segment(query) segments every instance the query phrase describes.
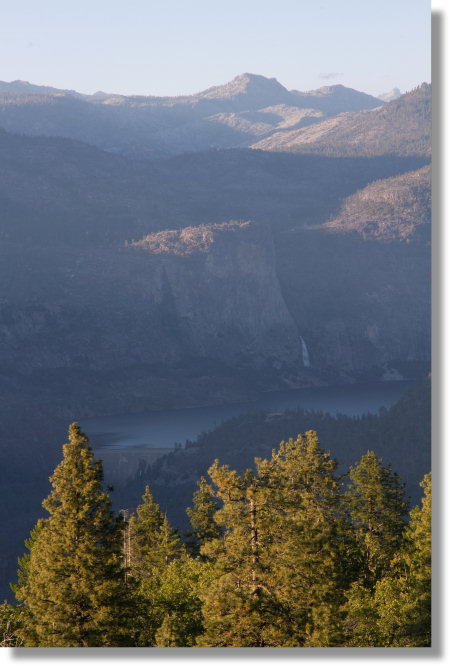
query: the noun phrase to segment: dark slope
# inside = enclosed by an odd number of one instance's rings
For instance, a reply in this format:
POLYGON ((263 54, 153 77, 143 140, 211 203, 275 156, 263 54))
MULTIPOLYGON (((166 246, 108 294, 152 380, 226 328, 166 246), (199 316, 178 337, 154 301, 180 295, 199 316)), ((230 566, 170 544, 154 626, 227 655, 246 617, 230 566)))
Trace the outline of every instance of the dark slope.
POLYGON ((234 219, 251 219, 281 228, 323 223, 338 212, 341 197, 350 196, 373 180, 393 176, 423 165, 424 158, 377 158, 339 159, 317 156, 280 154, 250 150, 211 151, 177 157, 159 162, 138 161, 107 153, 91 146, 67 139, 19 136, 0 131, 0 150, 3 158, 0 170, 0 202, 4 213, 0 222, 0 238, 28 243, 64 243, 121 247, 125 241, 138 240, 150 232, 234 219))

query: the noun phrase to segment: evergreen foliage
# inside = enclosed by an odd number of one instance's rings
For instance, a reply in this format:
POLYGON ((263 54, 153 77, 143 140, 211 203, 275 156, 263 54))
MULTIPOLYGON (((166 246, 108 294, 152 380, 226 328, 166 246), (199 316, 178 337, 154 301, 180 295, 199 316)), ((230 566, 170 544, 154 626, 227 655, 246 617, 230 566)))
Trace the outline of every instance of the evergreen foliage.
POLYGON ((188 557, 182 557, 169 563, 162 572, 156 602, 162 611, 162 620, 155 634, 155 647, 192 647, 196 645, 197 638, 203 631, 202 603, 200 597, 201 587, 208 587, 210 583, 211 573, 210 567, 199 560, 188 557))
POLYGON ((208 472, 216 488, 216 496, 223 504, 214 517, 224 534, 206 542, 200 553, 213 563, 214 575, 210 587, 202 592, 205 633, 199 640, 199 645, 212 645, 218 647, 264 647, 277 645, 274 637, 275 625, 279 614, 276 608, 276 600, 267 585, 267 578, 269 562, 270 520, 265 494, 266 478, 249 470, 241 476, 227 466, 219 466, 217 460, 208 472))
POLYGON ((364 586, 370 588, 389 570, 391 559, 399 547, 405 523, 404 522, 409 506, 404 497, 404 486, 397 474, 392 472, 389 466, 382 466, 382 460, 377 458, 374 452, 369 452, 361 458, 360 464, 351 467, 349 474, 350 483, 345 497, 361 552, 362 562, 361 578, 364 586))
POLYGON ((204 598, 205 629, 204 642, 225 646, 330 646, 340 644, 342 636, 342 564, 346 556, 346 525, 340 506, 340 489, 335 473, 337 463, 321 449, 315 432, 309 431, 295 440, 282 442, 278 451, 273 451, 271 460, 256 460, 257 474, 248 470, 242 477, 227 466, 218 467, 217 460, 209 472, 224 506, 215 517, 225 528, 224 538, 211 541, 202 549, 214 562, 216 578, 204 598))
POLYGON ((216 460, 209 470, 210 483, 202 476, 188 513, 192 527, 187 550, 146 486, 140 505, 127 523, 113 514, 109 497, 101 488, 102 470, 77 424, 72 424, 62 460, 51 479, 54 488, 43 504, 51 516, 39 521, 26 543, 28 553, 19 559, 18 582, 12 586, 21 605, 0 607, 2 646, 27 646, 254 647, 427 647, 431 645, 431 474, 423 480, 424 495, 421 506, 414 509, 407 524, 403 482, 370 451, 342 477, 337 475, 337 462, 320 445, 316 431, 310 430, 284 442, 267 459, 255 458, 255 467, 241 474, 216 460))
POLYGON ((24 609, 21 607, 16 607, 10 604, 9 605, 6 600, 0 607, 0 647, 19 647, 23 646, 23 613, 24 609))
POLYGON ((356 582, 351 591, 347 605, 349 636, 349 645, 360 647, 429 647, 431 643, 431 475, 427 474, 421 484, 425 491, 421 508, 415 507, 410 515, 411 519, 404 529, 399 550, 393 553, 384 574, 379 576, 371 589, 356 582))
POLYGON ((165 570, 172 561, 180 557, 183 552, 180 543, 180 539, 163 514, 151 494, 147 485, 141 503, 137 508, 136 515, 131 516, 129 523, 128 553, 130 562, 130 573, 132 580, 136 585, 134 592, 134 597, 137 610, 135 618, 135 627, 137 631, 137 646, 151 646, 155 645, 157 629, 164 620, 164 612, 160 598, 161 578, 165 570))
POLYGON ((30 553, 20 560, 19 579, 15 589, 18 600, 23 602, 26 610, 23 632, 27 646, 52 647, 120 646, 130 644, 129 620, 131 616, 131 608, 125 585, 122 561, 122 521, 112 513, 110 497, 102 489, 102 466, 100 461, 95 461, 86 437, 75 422, 69 429, 69 442, 63 446, 64 457, 51 478, 53 490, 42 505, 51 515, 34 530, 27 544, 31 548, 30 553))
POLYGON ((198 490, 194 493, 193 500, 193 506, 186 509, 191 525, 191 531, 187 533, 187 544, 188 548, 193 555, 199 555, 201 544, 209 540, 214 539, 219 537, 221 533, 220 527, 214 519, 215 514, 219 507, 219 503, 212 488, 203 475, 198 483, 198 490))
POLYGON ((340 645, 342 638, 342 593, 345 586, 344 574, 348 557, 347 528, 341 506, 340 486, 336 474, 337 462, 320 447, 317 435, 314 431, 309 431, 294 440, 281 443, 279 451, 273 453, 270 465, 274 470, 271 475, 272 500, 278 508, 278 523, 272 558, 274 565, 273 578, 278 587, 278 593, 289 606, 291 617, 295 618, 292 631, 298 645, 311 646, 327 646, 340 645))
POLYGON ((377 581, 375 588, 374 600, 380 632, 380 644, 402 647, 424 647, 431 644, 431 475, 427 474, 421 484, 425 492, 421 508, 417 507, 411 512, 411 519, 405 530, 402 547, 392 560, 389 574, 377 581))
POLYGON ((131 516, 128 527, 129 531, 130 549, 130 566, 131 572, 134 578, 140 581, 151 576, 153 570, 156 563, 154 562, 155 555, 154 548, 157 542, 160 531, 164 521, 164 517, 157 504, 154 500, 151 494, 148 486, 146 486, 144 495, 142 497, 142 503, 137 507, 136 514, 131 516))

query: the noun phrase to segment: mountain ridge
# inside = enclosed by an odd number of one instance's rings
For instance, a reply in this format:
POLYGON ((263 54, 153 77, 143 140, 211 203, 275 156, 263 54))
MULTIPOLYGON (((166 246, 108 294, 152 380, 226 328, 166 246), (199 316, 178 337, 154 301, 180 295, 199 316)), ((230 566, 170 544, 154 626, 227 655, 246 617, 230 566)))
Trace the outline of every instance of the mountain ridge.
POLYGON ((344 111, 373 108, 383 103, 379 99, 341 86, 332 86, 309 92, 289 91, 276 80, 245 72, 224 85, 212 87, 193 95, 173 97, 135 96, 100 93, 89 95, 16 81, 9 84, 0 82, 0 127, 8 131, 23 134, 65 137, 87 142, 105 150, 147 159, 153 159, 213 148, 232 148, 249 146, 258 137, 266 137, 281 129, 287 121, 290 127, 301 127, 344 111))
POLYGON ((104 97, 131 99, 168 100, 181 100, 195 98, 226 98, 254 90, 273 92, 284 95, 292 93, 296 95, 322 96, 344 90, 352 91, 376 101, 380 105, 380 98, 340 84, 328 85, 306 91, 294 89, 289 90, 274 77, 267 77, 249 72, 245 72, 236 76, 231 80, 223 84, 211 86, 203 90, 191 94, 171 95, 158 95, 126 94, 101 91, 97 91, 91 94, 87 93, 81 93, 73 89, 61 88, 37 84, 24 80, 17 79, 9 82, 0 81, 0 93, 41 94, 65 94, 77 96, 86 99, 104 97))
POLYGON ((342 113, 337 116, 320 120, 312 126, 281 133, 274 133, 269 137, 253 144, 250 148, 280 152, 297 152, 321 154, 332 156, 349 156, 378 155, 383 153, 400 154, 416 154, 431 155, 431 85, 424 83, 415 89, 377 108, 342 113))

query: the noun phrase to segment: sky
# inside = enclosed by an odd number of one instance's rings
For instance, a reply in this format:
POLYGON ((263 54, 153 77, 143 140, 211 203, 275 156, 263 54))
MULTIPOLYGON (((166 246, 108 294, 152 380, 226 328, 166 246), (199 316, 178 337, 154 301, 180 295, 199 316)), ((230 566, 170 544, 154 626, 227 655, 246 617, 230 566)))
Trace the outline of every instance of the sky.
POLYGON ((385 93, 397 87, 404 93, 425 81, 430 82, 430 0, 27 0, 0 0, 0 81, 19 80, 92 94, 99 90, 121 94, 164 95, 190 94, 224 83, 245 72, 274 77, 287 88, 306 91, 326 85, 341 84, 374 95, 385 93))

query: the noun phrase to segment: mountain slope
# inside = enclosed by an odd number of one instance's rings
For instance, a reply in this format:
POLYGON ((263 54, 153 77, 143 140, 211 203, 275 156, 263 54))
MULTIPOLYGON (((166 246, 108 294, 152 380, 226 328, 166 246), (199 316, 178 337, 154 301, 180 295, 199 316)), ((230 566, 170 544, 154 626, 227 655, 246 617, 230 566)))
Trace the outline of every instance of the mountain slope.
POLYGON ((355 113, 344 113, 334 118, 324 120, 306 128, 275 134, 252 145, 252 149, 309 153, 333 156, 373 156, 387 154, 406 156, 411 155, 431 156, 431 86, 423 83, 422 86, 379 108, 355 113))
POLYGON ((324 228, 337 233, 347 233, 356 232, 365 239, 376 239, 386 241, 398 240, 405 241, 431 239, 431 164, 420 169, 388 179, 375 181, 362 190, 345 199, 338 214, 325 224, 324 228))
POLYGON ((64 137, 86 142, 108 151, 152 159, 181 153, 208 149, 246 146, 253 142, 255 136, 267 136, 281 129, 289 115, 291 126, 303 126, 305 115, 310 123, 342 111, 373 108, 383 103, 379 99, 338 85, 306 93, 289 91, 274 79, 252 74, 242 74, 226 84, 190 96, 164 97, 123 96, 100 93, 91 96, 29 84, 25 82, 0 83, 0 127, 10 132, 25 134, 64 137))
POLYGON ((279 228, 323 223, 338 212, 341 198, 351 195, 376 179, 390 177, 423 166, 424 158, 331 159, 323 156, 272 153, 267 151, 243 150, 210 151, 179 156, 163 161, 139 161, 105 152, 86 144, 67 139, 11 135, 0 130, 0 148, 3 158, 0 167, 0 202, 3 212, 0 222, 0 238, 23 243, 100 245, 117 247, 152 232, 234 219, 251 219, 279 228))

